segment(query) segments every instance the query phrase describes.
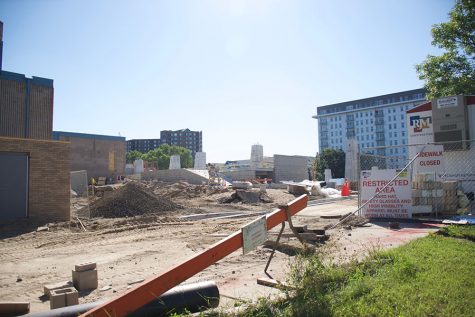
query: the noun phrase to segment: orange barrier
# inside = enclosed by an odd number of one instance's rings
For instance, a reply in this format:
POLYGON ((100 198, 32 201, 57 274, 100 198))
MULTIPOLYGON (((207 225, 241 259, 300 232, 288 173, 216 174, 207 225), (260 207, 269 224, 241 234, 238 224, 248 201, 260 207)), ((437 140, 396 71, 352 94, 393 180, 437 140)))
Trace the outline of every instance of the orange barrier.
MULTIPOLYGON (((96 307, 80 316, 109 317, 118 317, 125 316, 157 298, 164 293, 179 284, 210 266, 243 246, 242 231, 237 231, 226 238, 220 241, 182 263, 164 272, 157 276, 146 281, 116 298, 96 307)), ((290 216, 296 214, 307 206, 308 199, 308 195, 303 195, 292 201, 286 206, 275 210, 266 216, 267 228, 270 229, 278 225, 287 220, 287 216, 286 209, 290 216)))
POLYGON ((347 179, 345 179, 345 181, 341 191, 341 196, 350 196, 350 188, 349 183, 347 179))

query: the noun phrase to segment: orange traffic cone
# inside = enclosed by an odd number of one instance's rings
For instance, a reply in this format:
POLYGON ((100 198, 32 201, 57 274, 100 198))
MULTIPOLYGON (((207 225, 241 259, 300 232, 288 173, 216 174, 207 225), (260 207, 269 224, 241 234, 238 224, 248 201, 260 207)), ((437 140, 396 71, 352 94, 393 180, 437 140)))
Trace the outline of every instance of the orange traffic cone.
POLYGON ((341 196, 350 196, 350 187, 347 179, 345 179, 345 181, 341 191, 341 196))

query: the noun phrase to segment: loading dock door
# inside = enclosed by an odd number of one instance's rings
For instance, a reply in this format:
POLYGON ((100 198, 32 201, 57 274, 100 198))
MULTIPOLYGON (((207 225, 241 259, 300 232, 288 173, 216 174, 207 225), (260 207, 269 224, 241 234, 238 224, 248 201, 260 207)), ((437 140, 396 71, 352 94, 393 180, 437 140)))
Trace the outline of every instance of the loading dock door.
POLYGON ((14 153, 0 152, 0 220, 10 220, 22 218, 26 218, 28 214, 27 205, 28 207, 28 156, 24 153, 14 153))

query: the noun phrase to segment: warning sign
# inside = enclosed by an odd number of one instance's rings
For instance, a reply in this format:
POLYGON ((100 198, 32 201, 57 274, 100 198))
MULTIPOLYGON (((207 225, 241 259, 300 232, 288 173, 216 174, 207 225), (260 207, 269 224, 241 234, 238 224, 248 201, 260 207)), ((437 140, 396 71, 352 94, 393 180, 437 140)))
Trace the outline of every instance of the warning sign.
POLYGON ((243 244, 243 255, 255 249, 266 241, 268 236, 266 218, 266 216, 264 216, 248 224, 242 228, 243 244))
POLYGON ((443 145, 426 145, 420 152, 419 156, 416 159, 414 163, 414 171, 417 173, 426 173, 433 172, 431 173, 439 172, 443 171, 445 163, 444 158, 444 150, 443 145))
POLYGON ((368 218, 410 218, 412 201, 411 196, 411 185, 407 171, 403 173, 392 182, 391 181, 397 173, 393 168, 386 170, 361 171, 362 186, 361 190, 362 204, 364 204, 374 196, 375 196, 362 210, 364 216, 368 218))

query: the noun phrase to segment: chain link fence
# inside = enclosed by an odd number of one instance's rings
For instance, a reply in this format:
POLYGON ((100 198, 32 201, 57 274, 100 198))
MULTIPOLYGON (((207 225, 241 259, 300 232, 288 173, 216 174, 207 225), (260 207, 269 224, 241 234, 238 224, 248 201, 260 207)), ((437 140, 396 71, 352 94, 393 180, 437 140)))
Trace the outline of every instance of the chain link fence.
POLYGON ((475 190, 475 141, 465 141, 385 147, 368 148, 360 149, 358 158, 359 164, 359 199, 360 215, 371 217, 394 217, 398 218, 424 216, 444 217, 459 214, 466 214, 475 212, 474 194, 475 190))
POLYGON ((89 197, 88 186, 88 182, 87 171, 82 170, 80 171, 74 171, 70 172, 70 179, 71 195, 70 199, 71 203, 71 217, 90 218, 89 197))

